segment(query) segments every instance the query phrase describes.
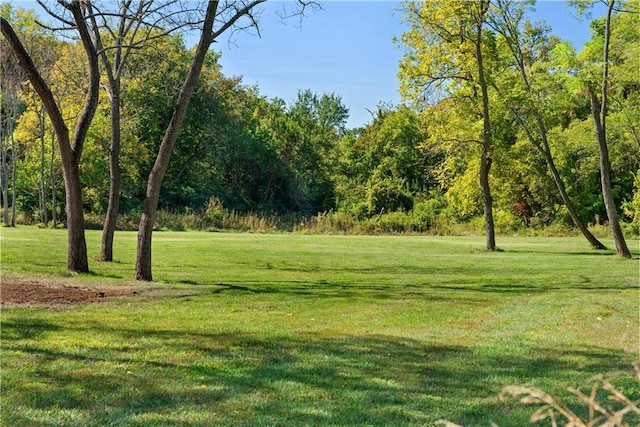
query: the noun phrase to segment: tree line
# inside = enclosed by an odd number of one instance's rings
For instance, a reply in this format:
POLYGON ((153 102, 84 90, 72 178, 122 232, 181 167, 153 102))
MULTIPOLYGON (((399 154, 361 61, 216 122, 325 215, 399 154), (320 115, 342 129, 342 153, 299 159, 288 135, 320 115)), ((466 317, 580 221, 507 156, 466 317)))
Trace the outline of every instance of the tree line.
MULTIPOLYGON (((113 241, 119 214, 140 215, 136 278, 151 280, 151 236, 157 209, 204 214, 208 209, 285 214, 302 218, 336 211, 360 220, 403 213, 425 223, 425 230, 435 221, 463 223, 483 222, 489 251, 496 248, 495 225, 508 230, 562 225, 577 228, 594 248, 605 248, 589 229, 589 225, 609 223, 619 256, 630 257, 624 233, 639 233, 640 222, 640 145, 639 12, 633 3, 608 0, 604 17, 591 21, 591 38, 580 51, 551 33, 550 27, 527 19, 535 3, 504 0, 404 2, 400 5, 409 28, 397 42, 406 52, 398 70, 404 105, 378 105, 369 123, 353 130, 346 127, 349 112, 338 93, 318 94, 302 89, 294 100, 267 99, 256 86, 246 86, 240 77, 225 75, 218 63, 219 54, 208 49, 212 41, 231 28, 258 26, 255 12, 262 1, 194 3, 193 10, 177 10, 175 0, 122 0, 118 2, 60 1, 57 7, 41 2, 57 24, 43 25, 33 12, 2 4, 1 86, 2 116, 0 158, 1 198, 4 224, 12 225, 19 218, 42 223, 64 223, 69 231, 69 269, 88 272, 84 239, 84 214, 104 216, 101 259, 113 260, 113 241), (201 34, 197 47, 187 47, 179 30, 188 28, 201 34)), ((301 1, 292 5, 291 15, 301 14, 316 4, 301 1)), ((593 5, 586 1, 574 1, 576 11, 583 14, 593 5)))

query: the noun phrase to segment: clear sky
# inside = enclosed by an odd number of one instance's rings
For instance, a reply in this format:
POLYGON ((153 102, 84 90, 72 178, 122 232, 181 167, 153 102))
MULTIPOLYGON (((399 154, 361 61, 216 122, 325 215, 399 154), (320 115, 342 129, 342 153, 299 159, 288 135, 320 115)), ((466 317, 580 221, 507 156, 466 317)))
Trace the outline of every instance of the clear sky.
MULTIPOLYGON (((401 24, 401 12, 396 11, 399 1, 322 1, 323 10, 308 13, 302 20, 291 18, 283 23, 276 12, 284 7, 291 9, 293 2, 267 2, 260 17, 261 37, 243 33, 233 34, 232 43, 223 35, 213 48, 222 52, 221 62, 225 75, 242 76, 246 84, 259 86, 260 92, 269 98, 279 97, 288 102, 294 100, 299 89, 310 89, 318 94, 334 92, 342 97, 343 102, 350 110, 349 127, 360 126, 372 120, 368 110, 374 111, 380 102, 399 103, 397 70, 403 52, 393 41, 394 36, 399 38, 406 27, 401 24)), ((545 20, 562 39, 571 41, 578 50, 589 37, 589 21, 577 21, 572 10, 563 1, 538 1, 532 20, 545 20)))
MULTIPOLYGON (((334 93, 341 96, 344 104, 351 110, 347 127, 361 126, 372 120, 371 112, 381 103, 400 104, 397 73, 402 51, 393 41, 394 36, 399 38, 406 28, 401 22, 402 13, 397 11, 398 1, 363 0, 355 1, 321 1, 322 10, 308 12, 301 21, 297 16, 283 22, 277 13, 283 9, 293 10, 295 1, 270 1, 260 6, 260 38, 256 34, 238 32, 221 36, 212 48, 222 52, 221 63, 226 76, 242 76, 245 84, 258 86, 261 93, 269 98, 278 97, 290 102, 294 100, 298 90, 310 89, 317 94, 334 93)), ((572 10, 562 1, 537 1, 533 20, 545 20, 562 39, 571 41, 578 50, 589 37, 589 21, 576 19, 572 10)), ((32 0, 13 0, 13 4, 38 10, 38 5, 32 0)), ((187 38, 188 45, 197 42, 197 38, 187 38)))

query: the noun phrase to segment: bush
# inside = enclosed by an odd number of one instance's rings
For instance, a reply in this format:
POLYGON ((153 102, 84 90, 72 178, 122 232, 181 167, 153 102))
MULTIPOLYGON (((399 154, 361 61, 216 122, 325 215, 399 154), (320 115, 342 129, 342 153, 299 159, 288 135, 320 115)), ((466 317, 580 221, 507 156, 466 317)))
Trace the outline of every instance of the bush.
POLYGON ((205 210, 204 217, 208 227, 223 228, 224 221, 226 212, 220 199, 212 195, 207 203, 205 210))
POLYGON ((410 211, 413 207, 413 197, 404 187, 403 183, 395 180, 384 180, 373 184, 367 191, 367 204, 370 214, 374 215, 385 212, 404 211, 410 211))
POLYGON ((439 223, 439 216, 446 202, 440 198, 432 198, 427 200, 416 203, 413 208, 412 213, 412 222, 414 231, 423 232, 430 231, 436 229, 439 223))
POLYGON ((406 212, 392 212, 390 213, 381 215, 376 218, 372 218, 370 221, 374 222, 374 228, 377 233, 394 234, 410 232, 411 231, 411 218, 406 212))
POLYGON ((511 212, 498 209, 494 211, 494 224, 496 233, 507 234, 514 233, 526 226, 525 225, 523 219, 519 218, 511 212))

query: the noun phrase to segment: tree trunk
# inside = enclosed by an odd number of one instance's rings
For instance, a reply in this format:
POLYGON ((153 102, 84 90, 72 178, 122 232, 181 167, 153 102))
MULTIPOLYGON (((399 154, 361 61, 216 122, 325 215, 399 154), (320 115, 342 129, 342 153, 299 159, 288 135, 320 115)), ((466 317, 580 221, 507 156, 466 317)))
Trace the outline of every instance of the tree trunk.
MULTIPOLYGON (((121 174, 119 162, 121 137, 121 115, 120 94, 121 90, 120 79, 124 59, 122 58, 123 36, 127 30, 128 10, 132 0, 127 0, 120 3, 121 13, 113 64, 109 60, 106 50, 102 44, 101 31, 95 16, 91 9, 91 20, 96 41, 101 56, 108 80, 110 86, 106 90, 110 103, 111 137, 109 149, 109 173, 110 181, 108 205, 102 235, 100 261, 113 262, 113 244, 119 209, 121 182, 121 174)), ((141 1, 140 7, 144 6, 141 1)))
POLYGON ((488 90, 484 72, 484 68, 482 52, 482 28, 485 14, 488 8, 488 3, 482 1, 479 6, 481 9, 478 15, 476 25, 476 38, 475 42, 477 66, 478 70, 478 81, 481 90, 483 110, 482 114, 483 124, 483 131, 482 150, 480 162, 480 183, 483 201, 483 208, 485 220, 486 242, 486 249, 491 251, 496 249, 495 236, 495 229, 492 208, 493 203, 490 188, 489 177, 492 161, 491 153, 492 149, 492 133, 490 120, 488 90))
POLYGON ((147 194, 145 200, 138 231, 136 264, 135 275, 136 280, 152 281, 152 236, 153 228, 159 195, 159 191, 154 190, 152 186, 159 180, 150 174, 148 183, 147 194))
POLYGON ((51 193, 52 199, 51 197, 52 209, 52 218, 53 228, 56 228, 57 225, 56 198, 55 177, 54 174, 55 142, 55 134, 52 134, 51 143, 51 154, 49 171, 50 177, 51 193))
POLYGON ((483 210, 485 219, 486 247, 487 250, 492 251, 496 249, 495 232, 494 222, 492 208, 492 198, 489 181, 489 176, 492 160, 488 155, 484 147, 483 148, 480 163, 480 180, 483 202, 483 210))
POLYGON ((601 185, 603 197, 608 219, 616 248, 617 255, 626 258, 632 258, 626 243, 619 221, 617 210, 613 196, 611 182, 611 169, 606 138, 606 129, 599 115, 597 98, 593 91, 589 90, 590 102, 596 137, 598 144, 600 156, 600 165, 601 185))
POLYGON ((57 137, 63 168, 66 197, 66 206, 68 237, 68 254, 67 265, 68 269, 75 272, 84 273, 89 271, 84 228, 84 220, 79 165, 83 145, 89 126, 97 108, 99 84, 99 72, 97 54, 86 26, 80 1, 74 1, 65 6, 72 12, 89 64, 89 87, 84 107, 77 122, 74 132, 72 145, 70 141, 68 129, 58 106, 49 87, 40 74, 29 55, 11 26, 4 18, 0 18, 0 29, 15 53, 19 64, 26 72, 30 81, 43 103, 46 109, 57 137))
POLYGON ((11 181, 12 193, 11 208, 12 212, 11 217, 11 226, 14 227, 16 226, 16 166, 17 162, 16 155, 16 146, 14 137, 12 131, 10 138, 11 138, 12 154, 12 162, 11 181))
POLYGON ((120 121, 121 117, 120 112, 120 86, 118 80, 111 82, 111 128, 112 132, 109 153, 109 161, 110 183, 108 207, 103 228, 100 260, 109 262, 113 261, 113 242, 119 211, 119 207, 121 183, 121 174, 119 162, 121 130, 120 121))
MULTIPOLYGON (((543 156, 551 172, 553 178, 562 200, 568 211, 576 227, 578 228, 594 249, 604 250, 607 247, 601 243, 588 229, 584 223, 580 218, 573 204, 570 199, 563 181, 553 159, 547 137, 547 129, 537 109, 534 106, 533 111, 540 134, 540 141, 537 140, 524 120, 513 108, 512 111, 530 142, 543 156)), ((522 75, 529 93, 531 89, 524 73, 522 75)))
POLYGON ((89 272, 86 243, 85 238, 82 196, 79 173, 79 169, 76 164, 75 167, 64 167, 65 174, 64 175, 66 198, 67 231, 68 235, 68 255, 67 266, 70 271, 82 273, 89 272))
POLYGON ((0 149, 0 173, 2 205, 3 211, 3 220, 6 226, 10 225, 9 224, 8 193, 8 176, 7 153, 8 139, 5 141, 0 141, 1 146, 0 149))
POLYGON ((42 223, 46 225, 48 223, 47 206, 47 201, 45 181, 45 116, 44 107, 38 111, 40 131, 40 135, 39 135, 41 144, 40 151, 40 169, 39 192, 40 219, 42 223))
POLYGON ((153 225, 158 203, 161 185, 168 166, 171 154, 179 133, 190 100, 192 96, 204 62, 205 57, 213 38, 213 24, 219 2, 209 1, 202 32, 191 66, 177 99, 171 119, 162 141, 153 167, 149 175, 146 194, 138 232, 135 274, 135 280, 152 281, 152 239, 153 225))
POLYGON ((596 138, 599 148, 600 158, 601 183, 604 202, 616 249, 618 255, 625 258, 632 258, 619 223, 616 205, 613 196, 611 182, 611 170, 606 133, 607 101, 609 73, 609 61, 610 25, 615 0, 610 0, 608 4, 608 10, 605 23, 605 35, 603 53, 603 73, 601 87, 601 98, 599 103, 596 95, 593 90, 589 89, 590 102, 596 138))
POLYGON ((545 152, 545 158, 549 167, 564 204, 568 211, 573 221, 576 226, 594 249, 603 250, 607 247, 603 244, 592 234, 584 223, 580 218, 566 191, 566 188, 562 179, 549 152, 545 152))

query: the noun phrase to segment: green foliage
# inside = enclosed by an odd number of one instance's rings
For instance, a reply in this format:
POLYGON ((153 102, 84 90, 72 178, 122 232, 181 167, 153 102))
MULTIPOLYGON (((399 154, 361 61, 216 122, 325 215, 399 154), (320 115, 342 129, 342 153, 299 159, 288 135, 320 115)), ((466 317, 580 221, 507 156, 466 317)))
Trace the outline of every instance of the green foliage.
POLYGON ((419 148, 424 139, 424 133, 420 125, 417 114, 405 107, 391 109, 380 106, 377 115, 369 125, 345 136, 340 147, 340 167, 342 176, 338 178, 336 196, 338 200, 338 207, 350 209, 357 215, 378 215, 383 212, 390 212, 398 210, 406 211, 412 209, 414 197, 428 188, 428 178, 425 172, 426 163, 419 148))
MULTIPOLYGON (((400 72, 401 89, 410 106, 380 105, 366 126, 346 130, 348 111, 338 94, 318 94, 302 89, 294 100, 266 99, 256 87, 247 87, 240 78, 225 76, 218 64, 218 53, 209 53, 161 190, 159 229, 297 230, 305 232, 461 234, 481 231, 482 200, 478 180, 483 124, 479 114, 480 98, 474 61, 473 23, 467 19, 480 3, 458 2, 405 2, 403 6, 410 29, 401 40, 405 53, 400 72)), ((601 70, 602 22, 594 22, 592 40, 581 53, 548 32, 547 27, 526 21, 530 3, 493 2, 483 18, 487 19, 482 46, 486 64, 493 137, 491 178, 497 227, 501 233, 558 233, 572 233, 570 219, 548 171, 542 152, 529 141, 513 111, 533 130, 536 123, 534 108, 548 129, 548 143, 570 197, 581 219, 595 228, 607 218, 601 196, 597 146, 594 141, 585 86, 596 81, 601 70), (508 42, 518 36, 529 88, 523 83, 508 42), (522 18, 514 33, 498 32, 507 11, 522 18)), ((146 188, 146 178, 170 116, 173 103, 192 56, 180 36, 158 38, 131 57, 122 82, 122 198, 119 228, 135 230, 146 188)), ((640 167, 640 88, 637 75, 639 47, 638 14, 615 12, 611 48, 610 110, 607 122, 615 199, 629 232, 640 232, 637 221, 637 172, 640 167)), ((10 14, 31 45, 68 118, 76 116, 83 101, 83 67, 76 43, 59 41, 32 22, 33 17, 3 4, 2 14, 10 14)), ((27 89, 20 94, 20 117, 14 134, 17 149, 8 157, 17 162, 16 183, 18 216, 27 222, 41 221, 39 197, 40 152, 38 111, 42 107, 27 89)), ((107 164, 109 132, 108 104, 104 95, 88 136, 81 166, 85 209, 90 227, 98 227, 106 207, 109 186, 107 164)), ((59 157, 53 155, 54 188, 60 201, 64 196, 59 157)), ((46 162, 55 146, 47 121, 44 126, 46 162)), ((64 214, 64 206, 58 203, 57 212, 64 214)), ((7 137, 6 119, 1 133, 7 137)), ((2 91, 3 109, 8 96, 2 91)))
POLYGON ((367 204, 370 213, 378 213, 398 211, 407 211, 411 209, 413 205, 413 199, 406 189, 405 183, 400 180, 386 179, 377 181, 368 188, 367 195, 367 204))
POLYGON ((640 234, 640 168, 635 176, 634 187, 634 196, 631 202, 626 206, 628 207, 625 212, 625 216, 633 219, 633 226, 636 234, 640 234))

